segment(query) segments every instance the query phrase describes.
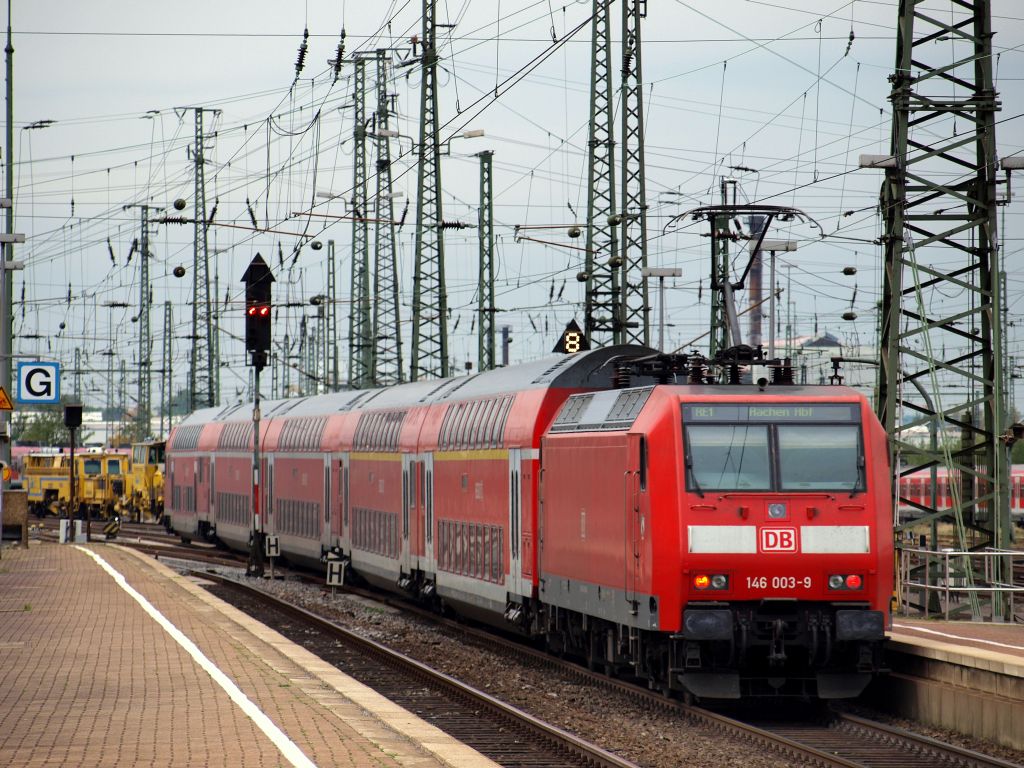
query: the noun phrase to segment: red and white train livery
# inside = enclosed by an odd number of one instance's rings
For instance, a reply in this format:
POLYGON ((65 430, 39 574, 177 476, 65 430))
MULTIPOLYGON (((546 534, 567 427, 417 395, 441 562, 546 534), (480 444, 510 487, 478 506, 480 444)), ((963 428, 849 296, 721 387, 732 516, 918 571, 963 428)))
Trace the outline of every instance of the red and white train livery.
MULTIPOLYGON (((651 349, 620 345, 459 378, 263 403, 260 437, 262 531, 277 536, 283 556, 312 565, 341 557, 352 576, 544 640, 553 651, 577 655, 594 667, 647 679, 653 687, 712 698, 771 695, 838 697, 857 695, 879 668, 893 585, 892 506, 885 434, 863 395, 841 386, 711 384, 697 371, 689 383, 666 383, 694 368, 691 360, 674 366, 651 349)), ((248 548, 253 529, 251 406, 198 410, 173 430, 167 450, 168 515, 179 535, 215 537, 232 547, 248 548)))

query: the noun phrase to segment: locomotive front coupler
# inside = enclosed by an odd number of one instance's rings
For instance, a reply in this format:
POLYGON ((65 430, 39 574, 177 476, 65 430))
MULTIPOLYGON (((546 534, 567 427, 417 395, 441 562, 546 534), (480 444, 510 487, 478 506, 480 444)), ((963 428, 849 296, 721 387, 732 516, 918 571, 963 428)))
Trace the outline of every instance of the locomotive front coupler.
POLYGON ((773 666, 780 666, 784 664, 787 658, 785 650, 785 631, 788 624, 782 619, 775 619, 772 623, 772 636, 768 658, 769 664, 773 666))

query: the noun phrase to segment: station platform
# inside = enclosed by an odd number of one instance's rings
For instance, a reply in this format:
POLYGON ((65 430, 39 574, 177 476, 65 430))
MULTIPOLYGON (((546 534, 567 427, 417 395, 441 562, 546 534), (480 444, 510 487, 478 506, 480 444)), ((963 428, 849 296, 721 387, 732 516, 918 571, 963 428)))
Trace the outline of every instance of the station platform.
POLYGON ((1024 651, 1024 628, 1020 624, 931 620, 895 616, 886 649, 887 660, 892 670, 869 697, 876 706, 918 721, 953 730, 1019 750, 1024 750, 1024 651))
POLYGON ((0 766, 329 766, 361 768, 496 768, 496 764, 345 675, 153 559, 110 544, 69 545, 33 542, 29 548, 5 548, 0 563, 0 766))

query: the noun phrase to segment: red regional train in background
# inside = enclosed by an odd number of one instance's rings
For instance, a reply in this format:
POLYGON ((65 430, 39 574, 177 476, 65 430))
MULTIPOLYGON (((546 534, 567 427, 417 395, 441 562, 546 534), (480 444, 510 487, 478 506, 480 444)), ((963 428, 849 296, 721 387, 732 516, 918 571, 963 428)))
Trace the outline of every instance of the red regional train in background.
MULTIPOLYGON (((951 509, 954 505, 954 491, 960 488, 961 480, 958 473, 954 473, 954 480, 950 484, 949 473, 945 467, 935 467, 934 472, 934 483, 931 469, 917 471, 901 475, 899 481, 899 514, 900 522, 914 519, 922 515, 922 508, 951 509)), ((1024 464, 1015 464, 1010 467, 1009 488, 1009 501, 1011 522, 1024 529, 1024 464)))
MULTIPOLYGON (((776 366, 755 384, 714 384, 703 357, 662 355, 645 347, 617 345, 456 378, 262 403, 260 432, 262 535, 274 535, 286 559, 316 567, 340 558, 351 577, 487 622, 513 629, 610 673, 646 679, 652 688, 703 698, 735 698, 764 695, 833 698, 856 696, 879 669, 893 586, 892 500, 885 433, 862 394, 842 386, 794 386, 790 369, 776 366)), ((203 537, 248 550, 254 533, 251 404, 195 411, 173 430, 168 442, 165 499, 170 526, 183 538, 203 537)), ((739 382, 740 367, 733 362, 730 379, 739 382)))

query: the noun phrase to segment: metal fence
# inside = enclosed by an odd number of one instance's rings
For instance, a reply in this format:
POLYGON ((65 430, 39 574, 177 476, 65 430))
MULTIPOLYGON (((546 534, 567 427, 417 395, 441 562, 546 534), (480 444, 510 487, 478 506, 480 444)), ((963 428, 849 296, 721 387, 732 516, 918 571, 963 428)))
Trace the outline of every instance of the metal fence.
POLYGON ((980 621, 1011 622, 1018 613, 1024 611, 1024 584, 1020 580, 1024 570, 1024 551, 987 548, 971 551, 900 548, 897 587, 899 599, 898 612, 904 615, 980 621))

